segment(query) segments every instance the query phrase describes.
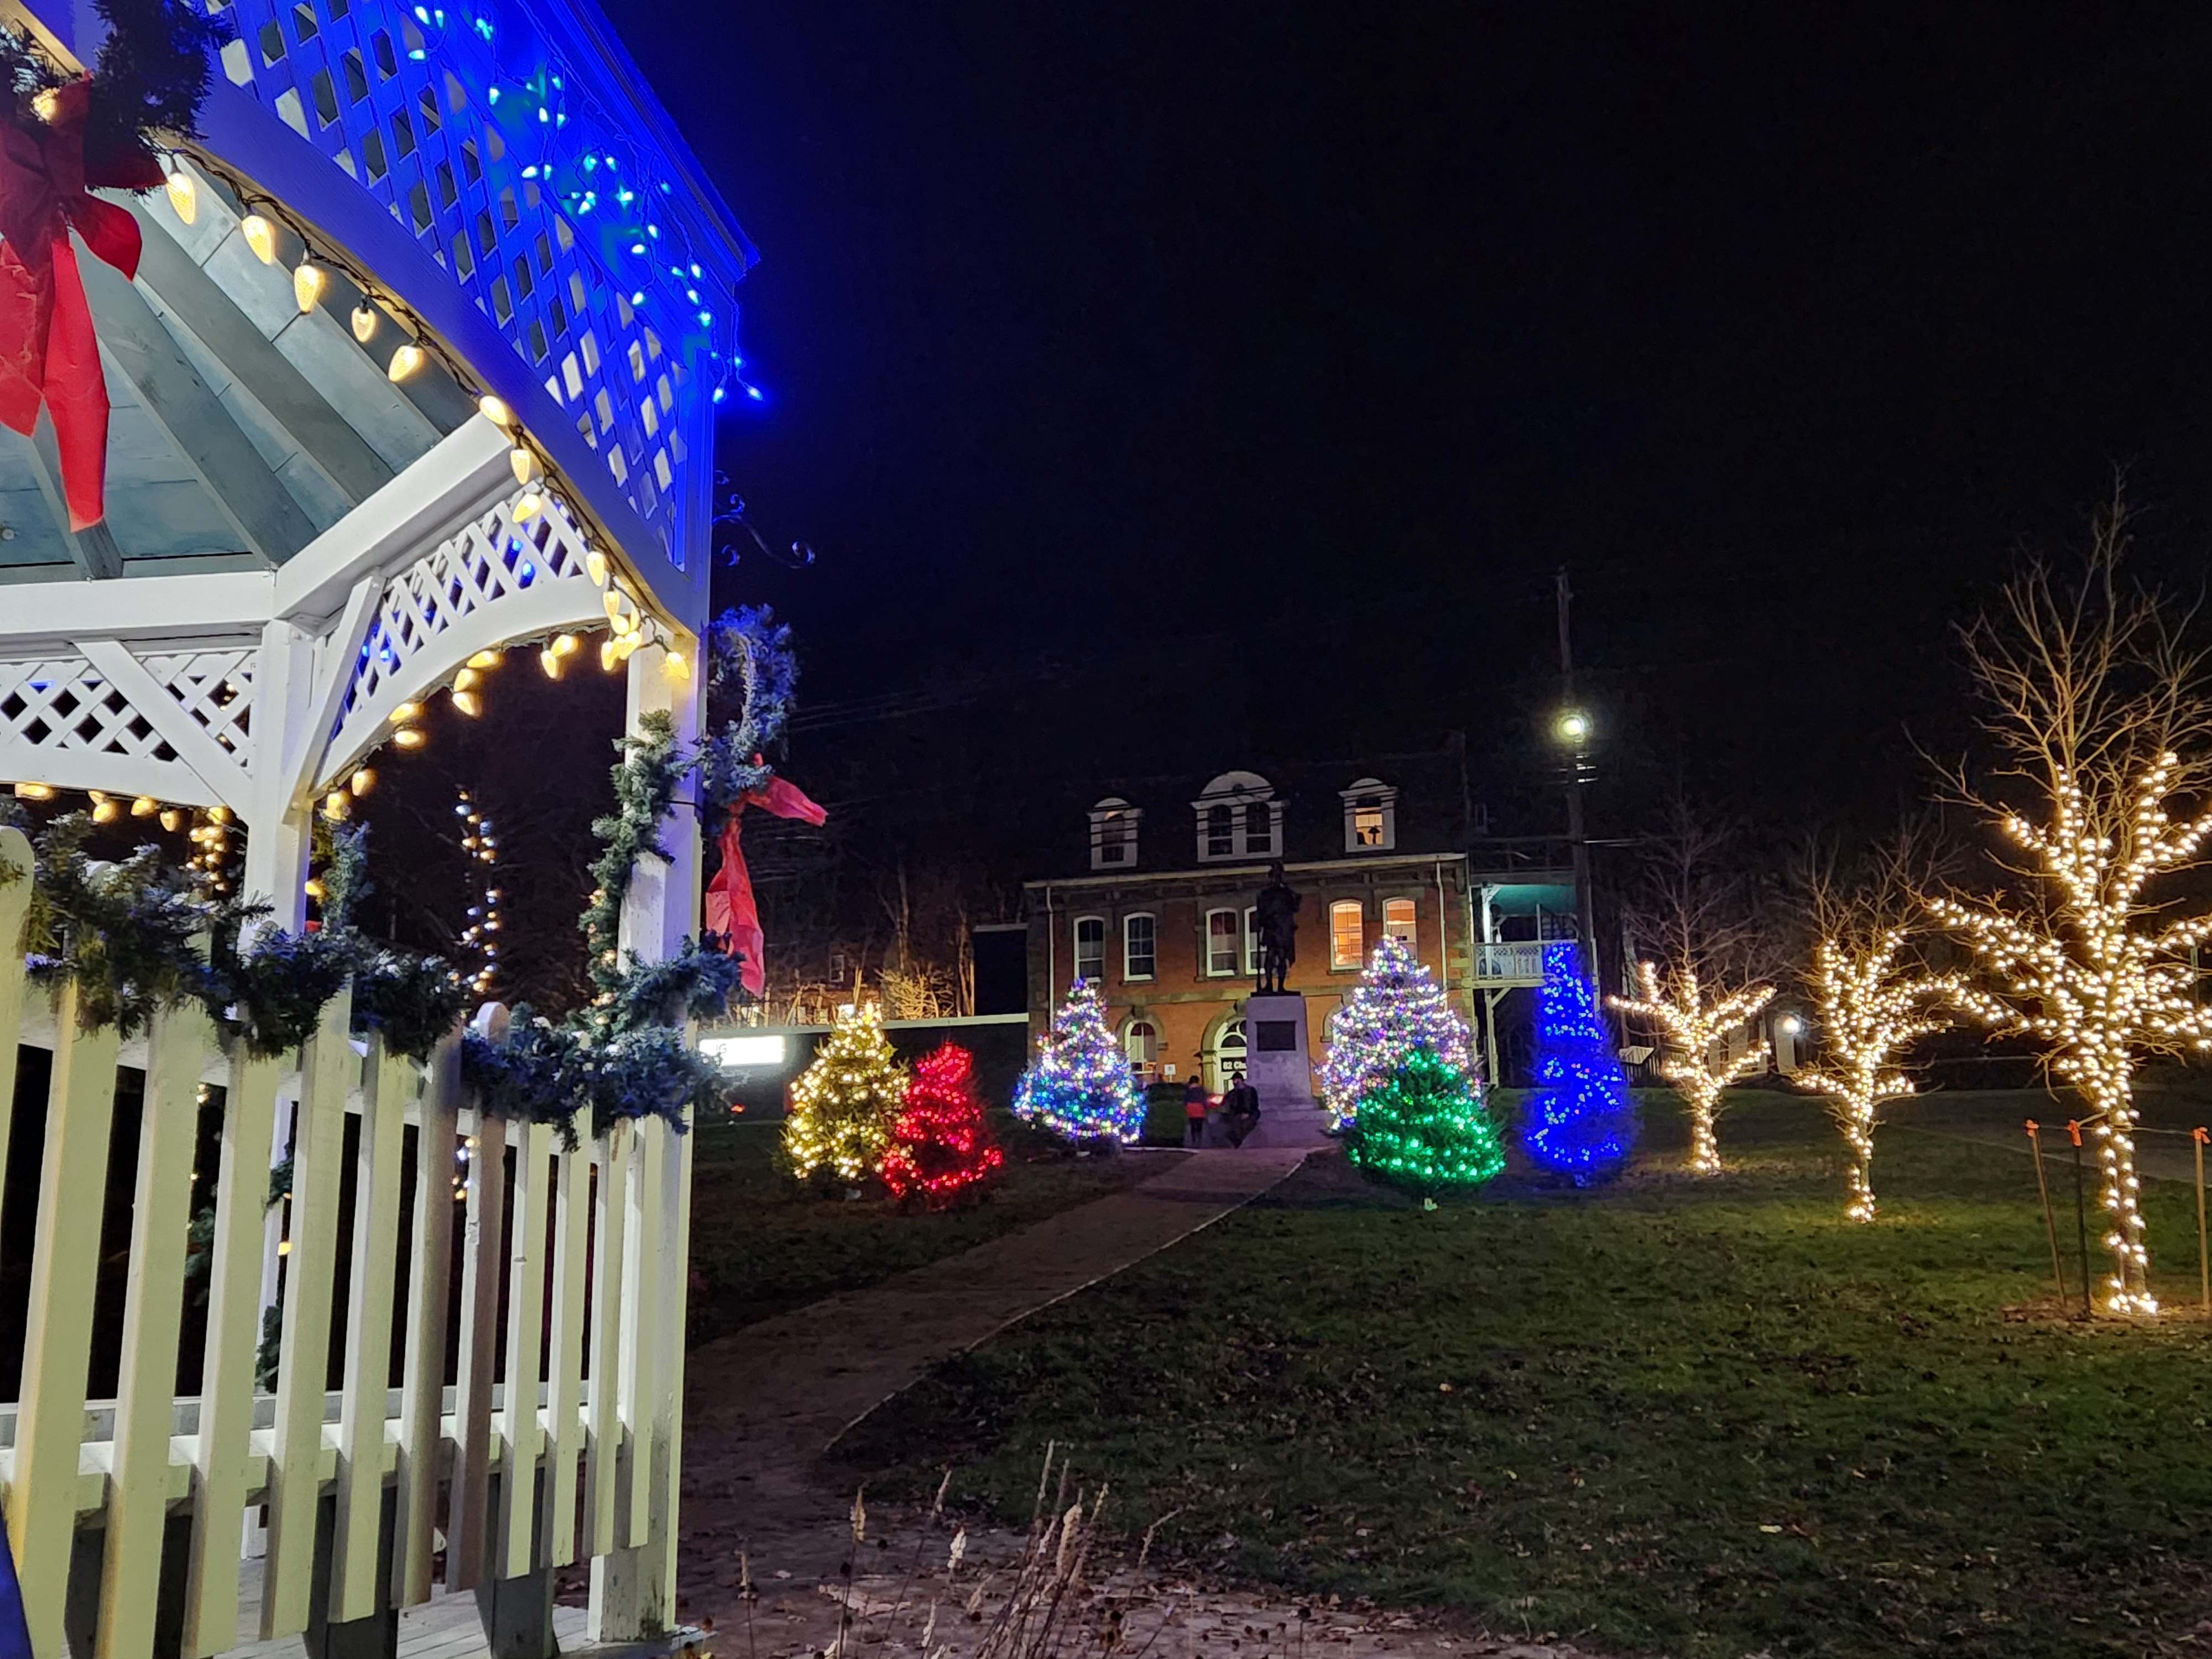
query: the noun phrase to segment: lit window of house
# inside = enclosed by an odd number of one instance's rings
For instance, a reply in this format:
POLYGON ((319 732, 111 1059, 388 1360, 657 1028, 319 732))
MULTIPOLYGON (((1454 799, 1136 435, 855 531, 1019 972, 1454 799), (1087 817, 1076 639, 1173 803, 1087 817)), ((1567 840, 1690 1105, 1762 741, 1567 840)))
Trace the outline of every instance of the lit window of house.
POLYGON ((1364 949, 1363 907, 1358 900, 1338 901, 1330 906, 1330 963, 1333 970, 1356 970, 1362 966, 1364 949))
POLYGON ((1339 793, 1344 804, 1346 852, 1351 853, 1389 850, 1395 848, 1395 807, 1398 791, 1373 777, 1361 778, 1339 793))
POLYGON ((1139 913, 1124 918, 1124 981, 1152 980, 1156 972, 1156 919, 1152 915, 1139 913))
POLYGON ((1143 811, 1116 796, 1100 800, 1090 811, 1091 837, 1091 866, 1093 870, 1133 867, 1137 861, 1139 830, 1143 811))
POLYGON ((1137 1020, 1130 1022, 1124 1033, 1125 1054, 1132 1066, 1148 1072, 1156 1063, 1158 1052, 1158 1031, 1150 1021, 1137 1020))
POLYGON ((1209 911, 1206 915, 1206 973, 1211 976, 1233 976, 1239 972, 1239 932, 1238 913, 1235 909, 1222 908, 1209 911))
POLYGON ((1283 806, 1268 781, 1255 774, 1239 771, 1223 774, 1212 780, 1193 805, 1196 816, 1198 856, 1201 861, 1279 857, 1283 806))
POLYGON ((1096 985, 1103 981, 1106 923, 1102 916, 1077 917, 1074 924, 1075 973, 1077 977, 1096 985))
POLYGON ((1384 934, 1388 937, 1401 939, 1409 945, 1418 945, 1416 902, 1411 898, 1395 898, 1385 901, 1383 905, 1384 934))
POLYGON ((1256 917, 1256 908, 1248 907, 1244 913, 1243 955, 1243 972, 1248 976, 1256 977, 1260 969, 1261 950, 1256 917))

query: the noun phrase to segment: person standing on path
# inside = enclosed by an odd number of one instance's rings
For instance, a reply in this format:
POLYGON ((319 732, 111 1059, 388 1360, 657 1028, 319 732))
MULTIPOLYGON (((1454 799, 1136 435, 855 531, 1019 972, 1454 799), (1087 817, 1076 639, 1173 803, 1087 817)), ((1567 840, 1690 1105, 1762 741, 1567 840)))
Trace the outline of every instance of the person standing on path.
POLYGON ((1202 1148, 1205 1145, 1207 1111, 1211 1103, 1210 1095, 1200 1078, 1194 1075, 1186 1083, 1185 1103, 1187 1126, 1186 1146, 1191 1148, 1202 1148))

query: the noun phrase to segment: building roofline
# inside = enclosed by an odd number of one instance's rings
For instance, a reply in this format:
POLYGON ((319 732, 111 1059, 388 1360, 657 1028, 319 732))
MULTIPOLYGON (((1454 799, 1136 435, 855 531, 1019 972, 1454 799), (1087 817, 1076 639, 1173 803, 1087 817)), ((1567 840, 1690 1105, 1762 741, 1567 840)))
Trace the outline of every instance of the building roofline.
MULTIPOLYGON (((1041 878, 1024 882, 1024 891, 1049 887, 1105 886, 1178 880, 1215 875, 1265 875, 1275 860, 1262 860, 1255 862, 1203 864, 1166 870, 1144 872, 1094 872, 1080 876, 1041 878)), ((1468 855, 1462 852, 1372 854, 1337 859, 1299 861, 1282 860, 1285 872, 1305 871, 1330 871, 1446 863, 1466 864, 1468 855)))

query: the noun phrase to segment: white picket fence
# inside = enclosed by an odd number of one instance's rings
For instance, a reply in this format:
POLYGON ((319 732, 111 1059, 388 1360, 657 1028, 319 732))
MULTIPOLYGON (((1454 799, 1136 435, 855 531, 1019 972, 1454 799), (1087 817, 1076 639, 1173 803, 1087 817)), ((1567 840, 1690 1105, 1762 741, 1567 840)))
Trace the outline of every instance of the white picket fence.
MULTIPOLYGON (((136 1042, 77 1029, 75 994, 28 988, 16 939, 30 884, 0 886, 0 1166, 4 1170, 20 1040, 52 1049, 18 1403, 0 1408, 0 1490, 37 1658, 93 1659, 128 1659, 179 1650, 193 1659, 307 1631, 314 1601, 337 1623, 591 1559, 593 1640, 622 1641, 657 1629, 672 1605, 690 1189, 689 1139, 655 1120, 596 1136, 580 1117, 573 1150, 551 1126, 482 1118, 461 1086, 458 1029, 423 1066, 349 1038, 350 996, 336 997, 297 1055, 266 1060, 225 1051, 198 1008, 168 1010, 136 1042), (200 1316, 185 1267, 204 1083, 224 1091, 198 1392, 177 1395, 180 1354, 200 1316), (293 1176, 284 1230, 281 1343, 273 1392, 256 1387, 268 1208, 272 1143, 289 1115, 293 1176), (119 1064, 144 1068, 135 1188, 127 1218, 106 1203, 119 1064), (87 1397, 101 1295, 124 1298, 114 1398, 87 1397), (171 1517, 189 1516, 189 1563, 171 1540, 167 1572, 185 1572, 182 1648, 155 1636, 171 1517), (252 1518, 265 1522, 257 1627, 240 1630, 241 1540, 252 1518), (72 1559, 100 1534, 96 1621, 66 1610, 72 1559), (128 1230, 127 1286, 100 1277, 104 1223, 128 1230), (326 1495, 336 1512, 318 1569, 317 1519, 326 1495), (379 1564, 387 1492, 394 1502, 387 1568, 379 1564), (331 1346, 341 1279, 343 1340, 331 1346)), ((27 843, 0 830, 0 859, 27 867, 27 843)), ((478 1021, 504 1027, 495 1005, 478 1021)))

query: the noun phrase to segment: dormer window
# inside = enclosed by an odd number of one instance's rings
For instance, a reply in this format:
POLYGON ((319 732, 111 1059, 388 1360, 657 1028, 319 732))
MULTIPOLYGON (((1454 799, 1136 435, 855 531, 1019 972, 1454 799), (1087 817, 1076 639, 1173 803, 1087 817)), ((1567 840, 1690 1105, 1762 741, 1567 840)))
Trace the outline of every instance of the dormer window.
POLYGON ((1395 806, 1398 791, 1372 777, 1360 779, 1340 793, 1344 804, 1345 849, 1348 854, 1389 850, 1395 848, 1395 806))
POLYGON ((1143 811, 1118 797, 1103 799, 1090 811, 1091 835, 1091 867, 1094 870, 1133 868, 1137 863, 1139 829, 1143 811))
POLYGON ((1249 772, 1225 773, 1212 781, 1193 805, 1197 823, 1197 855, 1200 862, 1280 857, 1283 805, 1266 780, 1249 772))

